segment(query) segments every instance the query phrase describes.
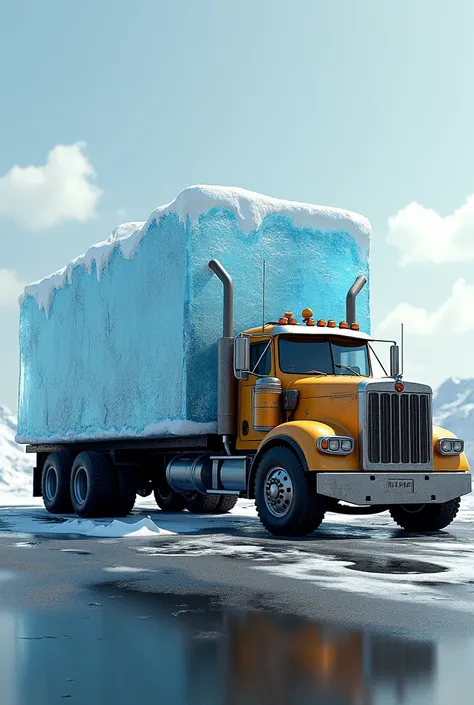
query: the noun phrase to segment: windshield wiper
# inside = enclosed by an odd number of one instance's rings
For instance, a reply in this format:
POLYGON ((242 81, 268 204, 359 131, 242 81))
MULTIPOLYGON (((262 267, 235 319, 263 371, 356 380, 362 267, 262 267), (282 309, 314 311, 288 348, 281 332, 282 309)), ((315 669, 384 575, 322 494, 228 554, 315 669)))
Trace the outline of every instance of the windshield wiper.
POLYGON ((325 376, 329 375, 328 374, 328 373, 317 370, 310 369, 309 371, 308 369, 308 373, 313 374, 317 374, 325 376))
POLYGON ((351 367, 335 363, 335 367, 350 371, 353 374, 357 376, 361 376, 362 375, 351 367))

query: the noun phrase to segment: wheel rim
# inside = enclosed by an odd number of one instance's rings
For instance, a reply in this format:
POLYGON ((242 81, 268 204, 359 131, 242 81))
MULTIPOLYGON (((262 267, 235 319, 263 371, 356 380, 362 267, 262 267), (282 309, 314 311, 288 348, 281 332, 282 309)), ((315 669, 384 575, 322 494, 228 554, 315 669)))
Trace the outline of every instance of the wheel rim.
POLYGON ((87 497, 88 489, 88 478, 86 470, 84 467, 80 466, 76 471, 74 477, 73 485, 73 489, 75 501, 79 504, 84 504, 87 497))
POLYGON ((161 487, 157 487, 156 489, 156 493, 160 499, 164 500, 165 501, 171 497, 172 491, 170 487, 167 491, 167 489, 161 487))
POLYGON ((289 474, 283 467, 274 467, 266 475, 264 487, 264 496, 266 507, 273 516, 281 518, 287 515, 292 505, 293 499, 293 484, 289 474))
POLYGON ((58 482, 58 478, 56 470, 53 466, 49 466, 46 471, 45 478, 44 487, 44 491, 47 501, 53 501, 57 491, 58 482))
POLYGON ((411 514, 416 514, 422 511, 426 505, 424 504, 415 504, 413 505, 401 505, 401 506, 406 513, 411 514))

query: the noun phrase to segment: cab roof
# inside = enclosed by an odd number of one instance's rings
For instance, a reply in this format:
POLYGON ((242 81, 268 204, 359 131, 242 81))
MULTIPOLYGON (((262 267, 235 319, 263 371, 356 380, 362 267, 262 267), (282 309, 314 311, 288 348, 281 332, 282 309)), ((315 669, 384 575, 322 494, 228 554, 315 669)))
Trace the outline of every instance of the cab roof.
POLYGON ((319 336, 332 336, 355 340, 366 341, 374 340, 373 337, 363 332, 349 329, 333 328, 326 326, 288 325, 273 324, 269 323, 264 325, 264 329, 260 326, 245 330, 244 333, 252 336, 281 335, 296 335, 319 336))

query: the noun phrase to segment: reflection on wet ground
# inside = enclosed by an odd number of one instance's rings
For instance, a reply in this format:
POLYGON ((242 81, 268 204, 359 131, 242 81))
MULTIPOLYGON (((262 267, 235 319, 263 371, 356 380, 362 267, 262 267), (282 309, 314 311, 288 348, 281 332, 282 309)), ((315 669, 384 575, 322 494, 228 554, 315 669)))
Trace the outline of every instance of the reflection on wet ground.
POLYGON ((21 611, 0 614, 0 676, 2 705, 49 705, 63 699, 82 705, 121 705, 161 703, 171 705, 370 705, 438 704, 469 701, 470 684, 456 677, 455 668, 459 673, 470 674, 468 662, 472 662, 472 645, 459 642, 452 645, 341 627, 277 613, 227 607, 206 596, 185 596, 140 592, 140 581, 100 585, 94 588, 83 608, 76 611, 51 610, 21 611))
MULTIPOLYGON (((388 556, 365 556, 354 560, 353 564, 348 566, 348 569, 358 571, 372 573, 385 573, 405 575, 425 573, 436 573, 448 571, 447 567, 424 561, 420 561, 408 559, 401 559, 388 556)), ((339 559, 344 559, 340 554, 339 559)), ((349 559, 353 558, 349 555, 349 559)))

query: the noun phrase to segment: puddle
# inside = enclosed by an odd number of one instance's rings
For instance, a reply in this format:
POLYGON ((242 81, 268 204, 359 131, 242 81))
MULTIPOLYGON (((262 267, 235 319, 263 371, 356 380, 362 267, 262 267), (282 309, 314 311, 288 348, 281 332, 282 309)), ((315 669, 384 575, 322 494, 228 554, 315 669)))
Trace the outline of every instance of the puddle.
POLYGON ((177 705, 308 705, 315 702, 324 705, 404 705, 470 701, 472 664, 474 643, 425 641, 334 625, 252 608, 242 609, 224 607, 217 599, 207 596, 142 593, 136 583, 118 582, 99 586, 88 593, 92 598, 75 611, 53 610, 0 613, 0 681, 2 685, 2 705, 49 705, 63 698, 90 705, 128 705, 132 703, 163 703, 177 705))
MULTIPOLYGON (((347 566, 347 569, 351 570, 371 573, 410 574, 438 573, 448 571, 447 567, 428 562, 397 558, 388 556, 381 556, 377 557, 364 557, 354 560, 353 557, 346 559, 353 561, 352 565, 347 566)), ((342 559, 342 556, 337 557, 342 559)))

